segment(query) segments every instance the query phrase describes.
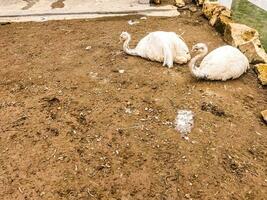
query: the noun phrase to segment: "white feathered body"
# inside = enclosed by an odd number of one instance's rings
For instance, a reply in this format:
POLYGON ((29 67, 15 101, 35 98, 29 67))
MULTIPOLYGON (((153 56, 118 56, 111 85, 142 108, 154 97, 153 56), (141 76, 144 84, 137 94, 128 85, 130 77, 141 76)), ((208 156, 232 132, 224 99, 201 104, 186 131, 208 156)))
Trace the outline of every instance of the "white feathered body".
POLYGON ((177 35, 177 34, 173 32, 169 32, 157 31, 158 32, 154 32, 150 33, 142 39, 139 42, 134 50, 135 51, 137 55, 141 56, 141 57, 149 59, 153 61, 163 62, 163 65, 168 65, 166 66, 172 67, 173 66, 173 62, 180 64, 187 63, 191 58, 188 47, 182 39, 182 38, 177 35))
POLYGON ((204 77, 207 79, 214 80, 222 80, 224 81, 228 79, 234 79, 240 77, 249 67, 249 62, 245 55, 236 48, 228 45, 227 46, 223 46, 216 49, 212 51, 206 56, 205 56, 200 65, 198 68, 198 70, 202 75, 204 77))

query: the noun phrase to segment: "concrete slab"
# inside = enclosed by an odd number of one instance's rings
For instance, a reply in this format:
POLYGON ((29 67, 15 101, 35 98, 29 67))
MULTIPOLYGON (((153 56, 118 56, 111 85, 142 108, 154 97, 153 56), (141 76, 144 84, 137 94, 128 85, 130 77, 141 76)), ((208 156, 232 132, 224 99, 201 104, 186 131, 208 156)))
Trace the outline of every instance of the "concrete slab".
POLYGON ((69 19, 88 18, 92 18, 110 16, 116 16, 134 14, 139 14, 151 16, 175 16, 180 15, 175 6, 170 6, 172 5, 158 7, 152 6, 149 4, 142 4, 138 3, 138 0, 52 0, 0 0, 0 22, 10 22, 33 21, 39 21, 54 20, 69 19))

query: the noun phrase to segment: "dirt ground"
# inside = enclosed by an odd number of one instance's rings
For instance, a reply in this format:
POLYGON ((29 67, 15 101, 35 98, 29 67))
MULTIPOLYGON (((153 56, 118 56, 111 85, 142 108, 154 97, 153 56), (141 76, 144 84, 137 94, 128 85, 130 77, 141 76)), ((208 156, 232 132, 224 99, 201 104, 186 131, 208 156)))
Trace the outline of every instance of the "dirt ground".
POLYGON ((160 63, 151 62, 141 58, 125 55, 119 42, 119 36, 122 31, 129 31, 133 36, 132 47, 149 32, 158 30, 173 31, 182 34, 190 47, 197 42, 206 42, 211 50, 225 43, 221 38, 198 13, 192 14, 186 11, 176 18, 150 18, 130 27, 126 20, 141 18, 136 16, 89 20, 55 21, 40 23, 17 23, 0 26, 0 132, 0 199, 11 200, 54 199, 86 200, 91 199, 118 200, 230 199, 266 200, 267 192, 267 127, 260 117, 260 111, 266 109, 267 97, 266 89, 260 86, 253 69, 237 80, 222 82, 199 81, 190 75, 187 65, 179 66, 169 69, 162 67, 160 63), (195 115, 195 124, 188 141, 182 139, 172 125, 179 109, 191 109, 195 115), (85 50, 88 45, 91 49, 85 50), (124 73, 118 72, 125 69, 124 73))

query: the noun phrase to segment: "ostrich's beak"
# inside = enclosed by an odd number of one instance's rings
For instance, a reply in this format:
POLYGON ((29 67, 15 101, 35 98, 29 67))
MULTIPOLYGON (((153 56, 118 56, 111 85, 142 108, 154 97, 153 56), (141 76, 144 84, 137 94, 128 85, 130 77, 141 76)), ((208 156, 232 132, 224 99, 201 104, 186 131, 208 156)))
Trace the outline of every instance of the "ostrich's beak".
POLYGON ((192 52, 196 52, 198 50, 196 48, 192 48, 191 50, 192 52))

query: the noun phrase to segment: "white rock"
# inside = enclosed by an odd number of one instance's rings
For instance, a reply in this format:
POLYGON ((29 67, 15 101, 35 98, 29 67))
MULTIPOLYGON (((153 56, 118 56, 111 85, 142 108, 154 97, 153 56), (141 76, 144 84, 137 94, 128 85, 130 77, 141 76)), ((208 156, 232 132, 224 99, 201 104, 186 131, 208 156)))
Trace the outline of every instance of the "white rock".
POLYGON ((89 46, 88 46, 84 49, 89 50, 93 47, 89 46))
POLYGON ((251 41, 243 44, 239 46, 239 49, 245 54, 248 59, 250 63, 267 63, 267 55, 265 51, 261 46, 260 40, 258 39, 251 41))
POLYGON ((254 29, 247 26, 243 24, 233 23, 229 23, 226 27, 226 28, 224 32, 224 39, 229 43, 234 46, 239 48, 246 56, 249 60, 249 62, 253 64, 258 63, 266 63, 267 61, 267 55, 263 48, 262 49, 261 43, 259 39, 259 33, 254 29))
POLYGON ((185 6, 185 4, 184 0, 176 0, 175 3, 176 6, 180 8, 185 6))
POLYGON ((139 23, 141 22, 137 21, 129 20, 128 23, 130 25, 134 25, 139 23))
POLYGON ((129 108, 125 108, 125 113, 130 114, 132 113, 132 110, 129 108))

